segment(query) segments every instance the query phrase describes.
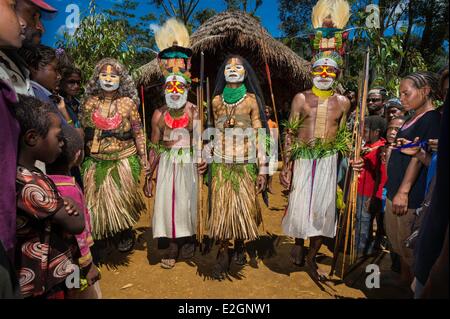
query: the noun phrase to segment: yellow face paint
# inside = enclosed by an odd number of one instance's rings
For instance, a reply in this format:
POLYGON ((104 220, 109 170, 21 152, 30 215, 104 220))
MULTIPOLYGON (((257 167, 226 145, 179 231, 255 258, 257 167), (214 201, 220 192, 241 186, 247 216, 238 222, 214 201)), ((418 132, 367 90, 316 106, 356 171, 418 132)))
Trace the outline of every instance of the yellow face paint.
POLYGON ((165 83, 165 94, 174 93, 184 94, 186 87, 186 85, 185 84, 178 81, 170 81, 165 83))
POLYGON ((106 68, 106 72, 101 72, 99 75, 99 79, 102 81, 113 84, 117 84, 120 83, 120 77, 117 73, 115 69, 110 65, 107 65, 106 68))
POLYGON ((319 76, 323 78, 332 77, 332 78, 336 78, 337 74, 336 76, 335 70, 333 67, 327 66, 318 66, 314 68, 312 74, 314 76, 319 76))

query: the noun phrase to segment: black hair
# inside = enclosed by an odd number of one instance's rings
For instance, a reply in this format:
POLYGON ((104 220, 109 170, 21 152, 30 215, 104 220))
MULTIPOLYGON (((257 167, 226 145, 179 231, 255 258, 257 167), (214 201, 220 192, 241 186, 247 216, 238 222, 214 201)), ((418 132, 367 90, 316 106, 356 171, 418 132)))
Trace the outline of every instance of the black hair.
POLYGON ((77 74, 81 77, 82 74, 80 69, 74 66, 66 66, 61 69, 62 82, 63 81, 73 74, 77 74))
POLYGON ((36 130, 39 135, 43 137, 47 136, 50 126, 50 113, 57 114, 57 111, 52 108, 49 104, 45 103, 38 99, 34 97, 23 95, 19 95, 19 99, 18 103, 14 106, 14 113, 16 118, 20 125, 21 129, 21 135, 32 129, 36 130))
POLYGON ((216 85, 214 90, 213 97, 222 94, 225 87, 227 83, 224 76, 224 71, 228 61, 233 58, 239 59, 242 63, 245 69, 246 73, 244 83, 246 87, 248 93, 254 93, 259 107, 260 118, 262 123, 263 128, 267 128, 267 120, 265 114, 265 104, 263 94, 256 74, 254 70, 246 59, 239 55, 230 55, 226 57, 223 63, 220 67, 217 74, 216 79, 216 85))
POLYGON ((383 100, 385 100, 387 97, 387 92, 386 88, 385 88, 381 86, 376 86, 372 88, 368 91, 370 92, 370 90, 377 90, 380 92, 380 96, 381 95, 383 100))
POLYGON ((403 116, 398 116, 391 119, 392 120, 387 123, 389 126, 389 123, 395 120, 401 120, 405 122, 410 118, 410 116, 406 116, 407 115, 403 116))
POLYGON ((386 121, 383 117, 376 115, 372 115, 365 118, 365 127, 372 131, 377 130, 381 131, 380 132, 380 136, 384 136, 386 131, 386 127, 387 125, 386 121))
POLYGON ((430 92, 429 97, 432 99, 440 98, 439 97, 440 90, 439 85, 439 81, 438 77, 434 73, 426 71, 418 71, 420 72, 415 72, 405 77, 404 80, 408 79, 409 80, 413 82, 414 86, 418 89, 425 88, 423 87, 429 86, 430 88, 430 92))
POLYGON ((29 47, 24 47, 18 51, 19 53, 26 63, 28 67, 36 70, 49 64, 57 58, 56 52, 53 48, 40 44, 35 46, 29 47))
POLYGON ((62 136, 64 143, 62 150, 62 152, 56 161, 51 165, 67 165, 74 161, 77 152, 84 149, 84 142, 82 138, 75 128, 69 125, 62 125, 62 136))
POLYGON ((404 110, 404 108, 400 101, 398 99, 392 98, 385 103, 385 108, 387 109, 396 108, 402 111, 404 110))

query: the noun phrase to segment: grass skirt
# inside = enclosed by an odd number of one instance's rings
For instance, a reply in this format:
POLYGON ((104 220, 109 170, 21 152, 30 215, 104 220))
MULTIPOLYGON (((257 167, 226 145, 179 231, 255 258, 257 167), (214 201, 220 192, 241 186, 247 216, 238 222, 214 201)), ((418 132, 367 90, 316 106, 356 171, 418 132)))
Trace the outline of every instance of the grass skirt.
POLYGON ((258 236, 258 227, 262 222, 261 210, 257 200, 255 183, 257 176, 257 167, 253 164, 212 164, 213 173, 212 182, 212 208, 208 227, 210 236, 215 239, 224 240, 238 239, 245 240, 255 240, 258 236))
POLYGON ((111 237, 120 232, 128 229, 135 225, 139 218, 141 211, 145 209, 145 204, 142 196, 138 189, 138 181, 140 174, 140 164, 137 156, 135 155, 123 159, 115 160, 97 160, 89 156, 83 164, 83 179, 87 206, 91 214, 92 234, 95 240, 103 239, 111 237))

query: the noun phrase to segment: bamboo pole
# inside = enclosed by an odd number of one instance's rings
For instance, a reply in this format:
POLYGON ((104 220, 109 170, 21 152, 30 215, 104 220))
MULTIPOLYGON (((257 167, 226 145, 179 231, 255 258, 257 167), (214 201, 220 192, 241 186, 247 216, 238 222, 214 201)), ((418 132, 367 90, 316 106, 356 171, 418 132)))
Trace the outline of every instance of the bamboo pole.
MULTIPOLYGON (((199 118, 198 126, 197 153, 197 162, 199 165, 202 161, 202 151, 203 147, 202 136, 204 124, 204 104, 203 106, 204 96, 203 86, 204 78, 204 54, 205 53, 201 52, 200 79, 200 84, 197 88, 197 102, 199 118)), ((197 239, 200 244, 200 248, 202 245, 203 237, 205 233, 204 225, 205 221, 204 213, 203 192, 202 193, 204 179, 203 178, 203 174, 198 173, 197 194, 197 239)))

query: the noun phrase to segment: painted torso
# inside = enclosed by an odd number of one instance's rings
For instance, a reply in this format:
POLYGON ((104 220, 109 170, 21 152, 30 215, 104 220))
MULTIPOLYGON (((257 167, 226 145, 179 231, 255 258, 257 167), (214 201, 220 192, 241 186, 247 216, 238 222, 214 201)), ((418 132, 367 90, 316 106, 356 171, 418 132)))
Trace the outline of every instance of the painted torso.
POLYGON ((198 107, 188 101, 184 109, 184 115, 180 117, 171 117, 167 106, 161 107, 159 110, 161 114, 158 121, 158 126, 161 133, 161 142, 165 147, 172 148, 187 148, 192 146, 192 133, 194 124, 194 120, 198 118, 198 107), (187 121, 182 121, 184 117, 187 121))
MULTIPOLYGON (((242 130, 250 128, 258 129, 262 127, 257 101, 255 95, 247 92, 247 95, 243 101, 235 107, 235 110, 231 107, 224 104, 221 96, 217 96, 214 98, 212 103, 214 116, 215 126, 220 132, 224 133, 226 128, 230 128, 226 125, 228 119, 234 118, 233 122, 235 131, 235 138, 239 138, 239 135, 246 135, 242 130)), ((232 148, 225 147, 225 136, 222 136, 221 142, 222 146, 222 151, 215 146, 215 154, 224 157, 228 157, 232 156, 248 158, 250 147, 254 147, 254 141, 250 141, 247 137, 235 142, 232 148)))
POLYGON ((300 109, 300 118, 305 118, 298 132, 298 139, 302 142, 310 142, 318 138, 331 141, 335 138, 339 128, 340 122, 346 111, 345 104, 345 97, 336 93, 328 98, 327 106, 324 110, 326 113, 322 115, 323 122, 318 117, 319 108, 319 102, 323 102, 324 99, 318 97, 309 90, 302 93, 304 96, 305 102, 300 109))
MULTIPOLYGON (((105 132, 121 135, 122 138, 112 136, 108 137, 102 137, 100 140, 99 154, 109 154, 122 151, 130 147, 135 144, 132 133, 134 123, 133 118, 138 117, 138 114, 134 114, 137 110, 134 101, 127 97, 123 97, 113 101, 107 100, 101 100, 97 97, 91 97, 85 104, 83 108, 83 115, 82 122, 84 128, 100 129, 105 132)), ((87 142, 87 146, 91 148, 93 142, 91 140, 87 142)))

